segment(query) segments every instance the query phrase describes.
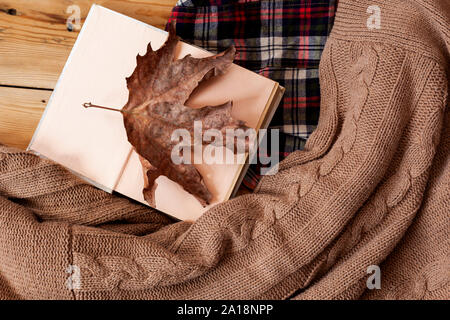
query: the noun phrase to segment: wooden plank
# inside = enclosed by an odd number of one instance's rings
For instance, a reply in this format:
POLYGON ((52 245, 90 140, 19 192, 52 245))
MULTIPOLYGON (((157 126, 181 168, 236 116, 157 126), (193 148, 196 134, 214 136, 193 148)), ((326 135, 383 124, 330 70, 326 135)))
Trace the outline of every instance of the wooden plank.
POLYGON ((71 14, 66 12, 69 5, 79 5, 81 22, 83 23, 93 2, 160 28, 164 27, 176 0, 81 0, 77 1, 43 0, 36 1, 22 0, 0 0, 0 85, 9 85, 38 88, 46 88, 53 89, 78 34, 77 30, 69 31, 67 27, 67 20, 71 14))
POLYGON ((24 149, 26 148, 38 124, 52 91, 2 87, 0 87, 0 143, 24 149))

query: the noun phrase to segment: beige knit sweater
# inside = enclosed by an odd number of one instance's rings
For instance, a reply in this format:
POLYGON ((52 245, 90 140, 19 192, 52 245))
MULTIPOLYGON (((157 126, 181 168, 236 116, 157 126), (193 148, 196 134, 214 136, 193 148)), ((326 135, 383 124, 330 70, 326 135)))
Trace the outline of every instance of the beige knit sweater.
POLYGON ((321 109, 319 126, 310 138, 304 151, 295 152, 282 162, 278 175, 264 177, 255 194, 242 196, 212 208, 195 223, 173 221, 157 212, 118 196, 112 196, 82 182, 59 166, 23 151, 0 147, 0 298, 63 299, 220 299, 224 298, 247 299, 271 298, 321 299, 388 298, 449 299, 450 259, 450 162, 450 121, 448 109, 448 95, 450 31, 450 2, 446 0, 357 0, 340 0, 334 27, 323 54, 320 67, 321 109), (366 285, 370 265, 381 266, 381 289, 369 290, 366 285), (378 5, 381 10, 380 29, 368 29, 366 25, 369 5, 378 5))

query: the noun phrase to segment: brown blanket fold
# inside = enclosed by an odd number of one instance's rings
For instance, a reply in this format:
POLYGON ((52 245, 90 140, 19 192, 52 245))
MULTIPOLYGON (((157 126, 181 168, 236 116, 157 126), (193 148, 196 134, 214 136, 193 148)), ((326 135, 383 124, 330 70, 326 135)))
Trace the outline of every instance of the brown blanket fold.
POLYGON ((162 214, 121 197, 107 194, 81 181, 56 164, 20 150, 0 146, 0 299, 337 299, 376 298, 449 299, 450 285, 450 162, 450 119, 448 111, 448 89, 450 34, 450 3, 446 0, 377 1, 381 16, 379 29, 367 28, 369 0, 341 0, 338 5, 334 27, 322 56, 320 68, 321 108, 319 126, 309 139, 304 151, 295 152, 282 162, 276 175, 264 177, 254 194, 241 196, 214 207, 194 223, 173 221, 162 214), (381 266, 381 289, 367 289, 368 266, 381 266))

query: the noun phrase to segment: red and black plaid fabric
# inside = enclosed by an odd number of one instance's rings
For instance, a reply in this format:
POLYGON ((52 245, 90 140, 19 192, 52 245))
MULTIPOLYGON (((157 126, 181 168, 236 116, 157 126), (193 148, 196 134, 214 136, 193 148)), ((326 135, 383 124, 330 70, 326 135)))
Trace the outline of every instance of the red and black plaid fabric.
MULTIPOLYGON (((279 82, 286 90, 281 103, 274 116, 269 128, 280 130, 280 160, 291 152, 303 148, 306 140, 318 123, 320 98, 318 67, 322 51, 332 26, 335 9, 335 0, 302 0, 298 1, 274 0, 253 1, 237 0, 180 0, 174 8, 169 21, 176 20, 176 32, 183 40, 212 52, 221 52, 233 44, 237 51, 235 63, 279 82)), ((259 165, 252 165, 244 180, 244 184, 252 190, 259 180, 259 165)))

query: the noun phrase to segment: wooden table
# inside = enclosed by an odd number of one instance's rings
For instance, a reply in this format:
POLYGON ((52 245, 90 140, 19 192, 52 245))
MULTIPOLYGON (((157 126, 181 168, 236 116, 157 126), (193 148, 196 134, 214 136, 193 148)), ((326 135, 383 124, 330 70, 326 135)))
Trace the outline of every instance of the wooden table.
POLYGON ((75 11, 71 10, 67 13, 68 8, 72 5, 79 5, 82 25, 93 2, 160 28, 164 27, 176 0, 32 0, 0 0, 0 143, 25 149, 31 138, 78 34, 78 30, 67 24, 67 20, 75 11))

